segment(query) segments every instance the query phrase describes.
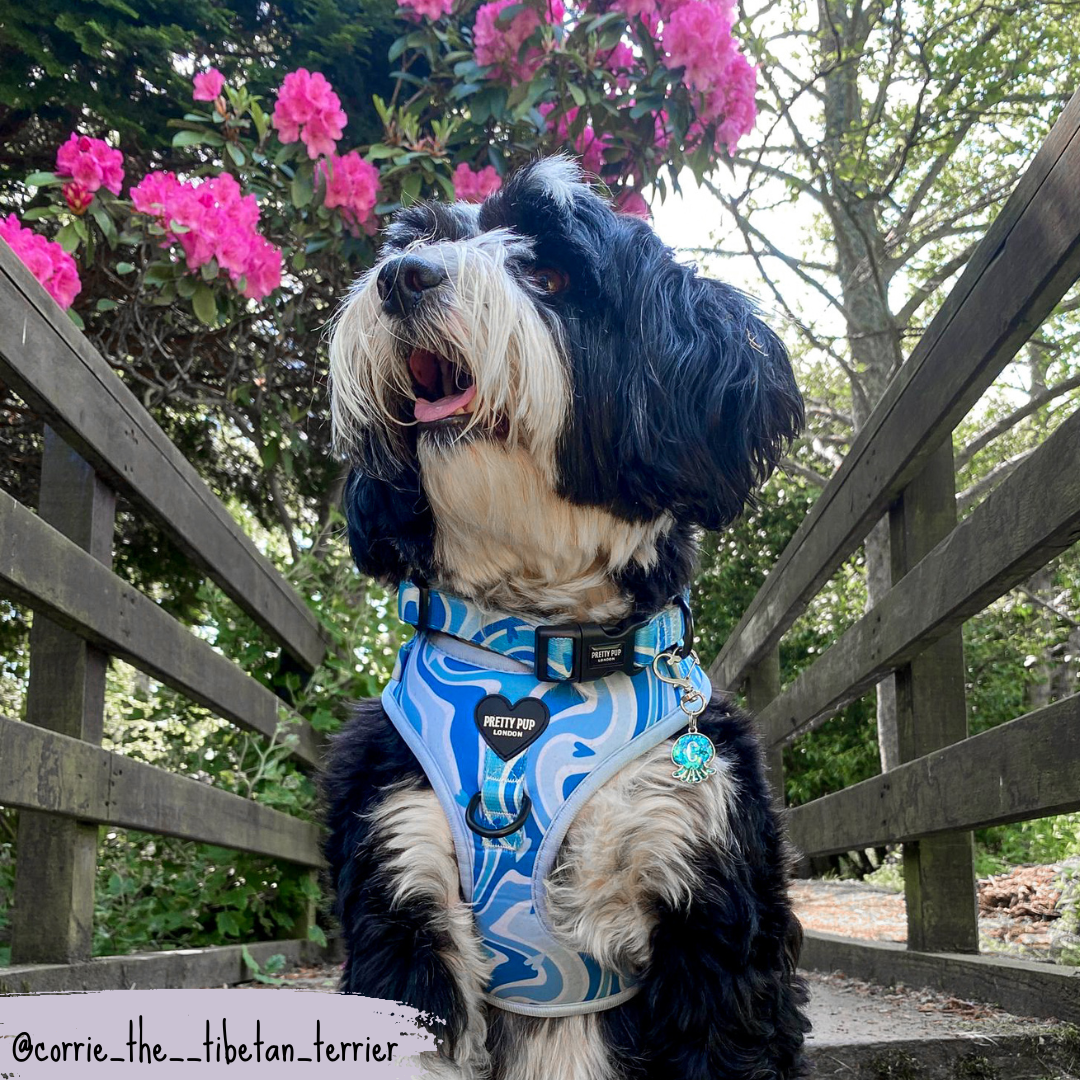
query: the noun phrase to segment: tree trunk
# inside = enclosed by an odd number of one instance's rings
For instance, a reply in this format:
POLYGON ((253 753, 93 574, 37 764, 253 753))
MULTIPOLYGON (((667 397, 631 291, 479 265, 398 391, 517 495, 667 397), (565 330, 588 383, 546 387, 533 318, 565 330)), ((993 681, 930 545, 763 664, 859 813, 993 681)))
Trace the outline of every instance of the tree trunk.
MULTIPOLYGON (((902 361, 900 334, 889 304, 884 235, 877 219, 875 204, 862 186, 845 178, 849 142, 865 121, 856 65, 846 58, 862 53, 870 30, 869 20, 860 6, 850 13, 843 0, 819 0, 819 32, 824 64, 825 122, 824 162, 833 196, 825 205, 835 233, 839 282, 847 320, 846 330, 851 357, 852 411, 856 433, 865 423, 902 361)), ((864 544, 868 609, 878 603, 892 585, 888 519, 883 519, 868 535, 864 544)), ((885 678, 877 686, 877 728, 882 771, 887 771, 899 764, 896 701, 893 679, 885 678)))

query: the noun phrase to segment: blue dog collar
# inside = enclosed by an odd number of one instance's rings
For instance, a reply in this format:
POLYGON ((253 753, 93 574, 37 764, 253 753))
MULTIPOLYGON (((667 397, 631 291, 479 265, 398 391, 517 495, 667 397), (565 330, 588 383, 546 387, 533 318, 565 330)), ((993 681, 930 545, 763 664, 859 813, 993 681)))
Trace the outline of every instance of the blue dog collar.
POLYGON ((693 644, 693 626, 688 603, 682 598, 647 621, 608 629, 591 624, 540 625, 513 615, 488 612, 457 597, 407 581, 398 586, 398 619, 419 629, 444 633, 529 665, 539 681, 589 681, 620 672, 633 675, 650 665, 656 656, 682 644, 680 655, 688 656, 693 644))

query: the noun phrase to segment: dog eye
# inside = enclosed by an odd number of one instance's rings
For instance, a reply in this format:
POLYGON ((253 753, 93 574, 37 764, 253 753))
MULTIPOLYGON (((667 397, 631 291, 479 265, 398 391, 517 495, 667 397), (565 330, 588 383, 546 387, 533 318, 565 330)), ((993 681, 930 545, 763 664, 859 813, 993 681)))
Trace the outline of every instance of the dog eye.
POLYGON ((549 294, 556 294, 566 289, 569 284, 569 279, 568 275, 556 269, 549 267, 540 267, 531 271, 529 276, 536 286, 542 291, 549 294))

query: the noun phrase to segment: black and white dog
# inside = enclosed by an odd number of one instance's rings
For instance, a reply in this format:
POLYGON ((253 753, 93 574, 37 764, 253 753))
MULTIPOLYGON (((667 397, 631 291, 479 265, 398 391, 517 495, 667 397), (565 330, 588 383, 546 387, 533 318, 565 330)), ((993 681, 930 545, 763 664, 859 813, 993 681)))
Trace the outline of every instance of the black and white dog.
MULTIPOLYGON (((735 518, 801 427, 802 405, 784 348, 741 293, 676 262, 645 221, 617 213, 585 184, 571 161, 554 157, 523 168, 481 206, 420 204, 401 211, 387 230, 379 264, 359 281, 336 323, 330 356, 336 438, 353 463, 345 498, 352 552, 361 569, 389 585, 408 580, 534 624, 642 624, 682 595, 692 576, 700 529, 720 529, 735 518)), ((715 745, 715 776, 694 785, 673 780, 670 738, 655 745, 607 779, 574 816, 544 886, 547 918, 556 939, 624 974, 637 991, 613 1007, 551 1018, 497 1008, 487 992, 493 964, 463 893, 451 823, 424 769, 378 701, 365 702, 335 743, 324 781, 329 827, 328 856, 348 954, 341 990, 406 1002, 440 1019, 441 1054, 427 1065, 433 1075, 472 1080, 762 1080, 803 1076, 804 989, 795 970, 801 932, 787 900, 785 849, 749 720, 716 696, 699 717, 699 728, 715 745)))

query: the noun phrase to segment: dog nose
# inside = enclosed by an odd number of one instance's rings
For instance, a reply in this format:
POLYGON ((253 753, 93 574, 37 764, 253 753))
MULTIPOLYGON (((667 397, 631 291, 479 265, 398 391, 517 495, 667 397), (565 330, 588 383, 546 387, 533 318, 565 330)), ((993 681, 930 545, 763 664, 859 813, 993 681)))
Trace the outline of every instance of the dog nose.
POLYGON ((435 264, 416 255, 406 255, 383 264, 377 276, 377 287, 383 308, 388 314, 407 315, 414 310, 425 291, 437 287, 447 279, 447 272, 435 264))

